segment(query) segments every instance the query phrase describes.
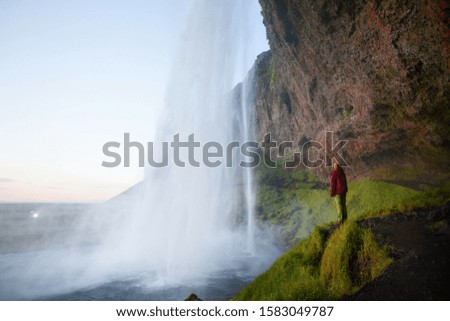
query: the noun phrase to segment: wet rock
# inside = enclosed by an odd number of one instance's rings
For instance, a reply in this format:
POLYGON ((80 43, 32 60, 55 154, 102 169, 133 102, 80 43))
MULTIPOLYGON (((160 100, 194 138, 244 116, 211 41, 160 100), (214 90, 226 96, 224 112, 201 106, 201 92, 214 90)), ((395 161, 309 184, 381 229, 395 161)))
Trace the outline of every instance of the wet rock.
POLYGON ((184 301, 204 301, 200 299, 195 293, 191 293, 184 301))

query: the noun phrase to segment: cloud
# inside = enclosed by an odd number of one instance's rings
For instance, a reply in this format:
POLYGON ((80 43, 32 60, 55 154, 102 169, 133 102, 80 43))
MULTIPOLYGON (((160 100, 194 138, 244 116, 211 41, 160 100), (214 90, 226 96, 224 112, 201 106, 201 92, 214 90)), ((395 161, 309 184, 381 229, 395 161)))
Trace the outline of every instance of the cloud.
POLYGON ((9 183, 14 181, 14 180, 7 178, 1 178, 0 176, 0 183, 9 183))

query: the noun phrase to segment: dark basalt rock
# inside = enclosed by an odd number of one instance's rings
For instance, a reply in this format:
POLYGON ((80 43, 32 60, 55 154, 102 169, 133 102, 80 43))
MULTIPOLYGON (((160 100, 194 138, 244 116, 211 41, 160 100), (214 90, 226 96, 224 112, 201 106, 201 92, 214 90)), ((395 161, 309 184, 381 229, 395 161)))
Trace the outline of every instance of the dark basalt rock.
MULTIPOLYGON (((350 178, 366 176, 375 168, 387 164, 405 163, 404 158, 413 166, 416 160, 425 158, 433 150, 443 154, 442 160, 449 159, 450 115, 450 92, 448 62, 450 58, 449 1, 401 1, 383 0, 379 1, 327 0, 260 0, 271 51, 260 55, 255 64, 255 115, 257 139, 261 142, 265 133, 270 132, 273 139, 279 142, 289 140, 299 143, 302 137, 324 142, 325 130, 333 131, 336 139, 348 139, 346 160, 353 169, 349 173, 350 178)), ((318 174, 325 178, 329 172, 318 170, 318 174)))
POLYGON ((191 293, 184 301, 204 301, 200 299, 195 293, 191 293))

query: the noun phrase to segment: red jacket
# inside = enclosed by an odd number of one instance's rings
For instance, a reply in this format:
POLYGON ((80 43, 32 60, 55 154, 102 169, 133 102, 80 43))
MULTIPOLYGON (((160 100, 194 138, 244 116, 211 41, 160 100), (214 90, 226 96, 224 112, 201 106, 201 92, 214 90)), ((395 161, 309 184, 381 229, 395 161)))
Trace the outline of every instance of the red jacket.
POLYGON ((340 168, 336 169, 338 170, 333 170, 331 173, 330 195, 332 197, 336 195, 341 195, 346 194, 348 190, 346 177, 344 171, 340 168))

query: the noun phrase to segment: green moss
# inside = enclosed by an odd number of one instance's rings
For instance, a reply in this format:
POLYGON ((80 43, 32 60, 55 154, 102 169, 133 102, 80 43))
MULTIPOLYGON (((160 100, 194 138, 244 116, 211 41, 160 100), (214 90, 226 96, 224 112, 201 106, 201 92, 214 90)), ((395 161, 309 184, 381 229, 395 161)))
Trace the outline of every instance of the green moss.
POLYGON ((273 67, 272 66, 270 73, 271 71, 270 77, 270 81, 269 86, 271 87, 275 84, 276 78, 276 69, 273 67))
POLYGON ((446 149, 423 145, 422 146, 413 148, 405 153, 402 157, 409 161, 399 165, 393 164, 386 164, 372 170, 370 174, 371 177, 397 183, 405 186, 409 186, 419 190, 423 189, 424 185, 435 186, 439 186, 444 184, 450 180, 450 173, 447 169, 447 166, 450 154, 446 149))
POLYGON ((450 183, 448 183, 443 186, 438 188, 430 188, 419 194, 414 200, 412 204, 416 207, 426 207, 438 205, 442 205, 450 201, 450 183))
POLYGON ((278 259, 269 270, 259 276, 236 296, 235 300, 326 300, 335 299, 342 295, 352 293, 363 284, 379 275, 386 266, 392 261, 387 255, 387 251, 376 244, 372 234, 369 230, 358 228, 355 223, 349 223, 344 225, 339 229, 327 240, 327 231, 322 228, 318 228, 306 239, 300 242, 278 259))
POLYGON ((352 111, 353 110, 344 110, 342 114, 342 120, 345 121, 349 119, 351 115, 352 111))
POLYGON ((330 299, 327 290, 323 287, 319 277, 319 265, 325 243, 325 231, 322 229, 316 229, 309 238, 300 242, 289 251, 280 257, 269 270, 257 277, 254 281, 238 294, 235 300, 302 300, 300 299, 315 300, 326 298, 330 299))
POLYGON ((371 231, 357 227, 356 222, 349 222, 337 230, 330 238, 322 258, 320 269, 320 276, 323 283, 332 294, 337 297, 353 293, 359 289, 362 285, 380 275, 383 270, 393 261, 388 256, 388 250, 380 247, 376 242, 371 231))
MULTIPOLYGON (((280 169, 272 169, 261 176, 257 196, 257 205, 260 220, 281 224, 283 228, 283 237, 292 243, 308 236, 316 225, 323 225, 337 220, 337 214, 334 201, 329 195, 328 187, 314 188, 319 180, 309 171, 288 171, 280 169)), ((349 191, 347 195, 347 203, 349 218, 365 218, 389 213, 395 211, 402 211, 417 207, 422 207, 437 203, 442 204, 450 196, 449 186, 440 191, 433 189, 425 193, 406 187, 379 180, 365 179, 355 182, 349 183, 349 191)))
POLYGON ((448 225, 446 220, 439 220, 441 221, 437 221, 430 225, 430 228, 434 230, 440 230, 445 229, 449 226, 448 225))
POLYGON ((369 179, 368 178, 349 184, 349 191, 347 199, 347 204, 349 215, 358 218, 370 217, 395 211, 402 211, 413 205, 420 192, 410 188, 382 181, 369 179))
POLYGON ((258 216, 260 220, 267 221, 283 225, 283 229, 282 233, 284 238, 293 241, 307 237, 312 231, 314 226, 322 224, 333 220, 334 208, 326 190, 313 188, 319 181, 317 177, 310 171, 304 170, 283 170, 281 164, 278 168, 270 169, 264 167, 257 170, 257 178, 259 182, 259 189, 257 195, 257 200, 258 216))
POLYGON ((450 182, 438 188, 425 187, 423 191, 413 189, 384 181, 365 178, 355 182, 350 182, 347 203, 350 220, 340 227, 327 239, 327 230, 324 226, 330 222, 334 222, 337 218, 335 206, 328 193, 328 186, 318 185, 319 181, 310 171, 290 171, 278 169, 259 169, 257 174, 260 185, 257 200, 260 220, 270 221, 283 226, 283 235, 287 241, 301 240, 277 260, 270 269, 258 277, 237 296, 235 300, 325 300, 336 299, 355 292, 363 285, 378 276, 393 261, 388 256, 386 248, 378 245, 371 231, 357 226, 356 220, 387 214, 396 211, 404 211, 419 207, 426 207, 434 205, 441 205, 450 200, 450 182))
MULTIPOLYGON (((280 169, 272 169, 261 178, 257 195, 257 206, 259 210, 259 219, 283 224, 283 235, 294 240, 298 240, 309 235, 316 225, 321 225, 338 220, 334 200, 330 198, 327 184, 320 188, 313 188, 319 181, 310 171, 288 171, 280 169)), ((438 188, 432 188, 428 186, 423 186, 424 190, 422 191, 380 180, 366 178, 358 181, 349 183, 349 191, 347 195, 347 205, 349 217, 359 219, 382 215, 397 211, 404 211, 414 208, 442 204, 449 200, 450 190, 450 183, 438 188)))

